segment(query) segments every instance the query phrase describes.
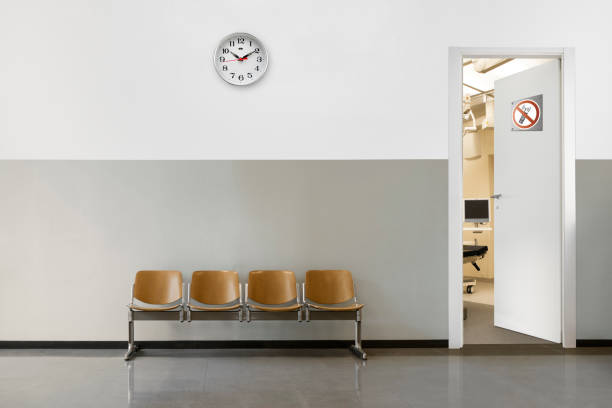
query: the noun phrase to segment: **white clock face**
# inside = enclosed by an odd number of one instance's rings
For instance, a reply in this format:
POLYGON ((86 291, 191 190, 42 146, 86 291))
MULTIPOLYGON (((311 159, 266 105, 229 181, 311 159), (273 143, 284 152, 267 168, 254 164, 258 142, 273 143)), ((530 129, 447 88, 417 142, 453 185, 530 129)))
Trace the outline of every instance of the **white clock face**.
POLYGON ((227 82, 234 85, 248 85, 253 83, 260 79, 267 70, 268 62, 268 55, 264 46, 257 38, 247 33, 235 33, 225 37, 220 43, 214 55, 214 63, 217 73, 227 82))

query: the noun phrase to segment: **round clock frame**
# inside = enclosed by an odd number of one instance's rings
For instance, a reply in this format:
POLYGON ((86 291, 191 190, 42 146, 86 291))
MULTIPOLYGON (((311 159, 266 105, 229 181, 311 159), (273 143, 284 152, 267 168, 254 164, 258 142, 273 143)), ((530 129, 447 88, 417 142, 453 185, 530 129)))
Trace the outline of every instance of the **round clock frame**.
POLYGON ((251 34, 243 32, 237 32, 225 36, 220 42, 213 54, 213 63, 217 73, 223 80, 232 85, 241 86, 245 86, 250 85, 260 80, 266 72, 269 64, 269 55, 263 43, 256 37, 251 34))

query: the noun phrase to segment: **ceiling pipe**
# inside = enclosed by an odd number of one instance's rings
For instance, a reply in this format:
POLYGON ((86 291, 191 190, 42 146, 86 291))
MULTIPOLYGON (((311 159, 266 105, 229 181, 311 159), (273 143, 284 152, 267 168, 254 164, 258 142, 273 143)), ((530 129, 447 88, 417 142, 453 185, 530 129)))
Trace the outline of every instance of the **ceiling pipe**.
POLYGON ((470 85, 464 82, 463 81, 463 85, 467 87, 480 93, 484 93, 488 91, 484 91, 480 89, 470 85))

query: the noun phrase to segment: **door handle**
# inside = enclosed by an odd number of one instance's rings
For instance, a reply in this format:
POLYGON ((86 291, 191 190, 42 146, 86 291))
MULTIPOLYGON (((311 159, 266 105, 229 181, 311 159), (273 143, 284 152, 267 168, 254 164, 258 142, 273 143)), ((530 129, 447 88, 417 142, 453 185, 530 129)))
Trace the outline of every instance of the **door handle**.
POLYGON ((502 195, 501 193, 497 193, 499 194, 494 194, 490 196, 490 198, 495 199, 499 199, 503 196, 502 195))

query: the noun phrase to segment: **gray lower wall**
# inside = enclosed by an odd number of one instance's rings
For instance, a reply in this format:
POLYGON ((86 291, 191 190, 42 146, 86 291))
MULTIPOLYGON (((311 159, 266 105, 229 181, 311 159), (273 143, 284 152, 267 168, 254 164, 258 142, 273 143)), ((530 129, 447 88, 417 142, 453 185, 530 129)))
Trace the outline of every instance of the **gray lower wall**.
POLYGON ((577 226, 577 339, 612 339, 612 160, 578 160, 576 166, 577 226))
MULTIPOLYGON (((250 268, 291 268, 301 280, 307 268, 347 268, 353 270, 361 299, 367 304, 364 336, 371 339, 438 339, 447 337, 447 164, 446 160, 401 161, 0 161, 0 278, 0 340, 119 340, 125 338, 126 303, 135 271, 147 268, 177 268, 188 280, 190 271, 201 268, 231 268, 239 270, 244 281, 250 268)), ((612 160, 578 160, 577 169, 577 338, 612 340, 612 160)), ((258 322, 250 324, 195 323, 188 327, 172 323, 138 323, 137 336, 142 339, 331 339, 351 337, 350 323, 313 322, 307 326, 286 322, 258 322)))
MULTIPOLYGON (((0 253, 0 340, 122 340, 126 338, 126 307, 134 274, 141 269, 180 269, 187 280, 195 269, 238 269, 244 282, 250 269, 285 268, 294 270, 301 281, 308 268, 348 268, 354 273, 361 301, 365 303, 364 337, 368 339, 447 339, 447 160, 413 160, 409 161, 0 161, 0 253)), ((315 322, 303 325, 291 322, 211 323, 137 322, 136 339, 344 339, 352 336, 351 322, 315 322)))

